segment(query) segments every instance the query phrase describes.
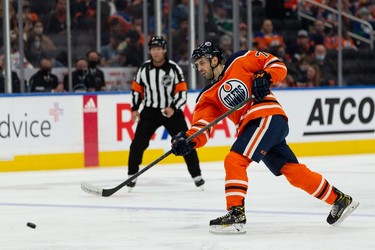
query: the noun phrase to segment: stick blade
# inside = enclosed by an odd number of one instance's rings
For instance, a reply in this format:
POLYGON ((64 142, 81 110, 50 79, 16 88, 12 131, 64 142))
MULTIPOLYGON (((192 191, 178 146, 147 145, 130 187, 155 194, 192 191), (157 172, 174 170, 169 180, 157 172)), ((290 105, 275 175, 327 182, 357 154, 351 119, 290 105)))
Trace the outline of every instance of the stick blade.
POLYGON ((103 196, 103 189, 96 187, 88 183, 81 183, 81 189, 87 193, 98 196, 103 196))

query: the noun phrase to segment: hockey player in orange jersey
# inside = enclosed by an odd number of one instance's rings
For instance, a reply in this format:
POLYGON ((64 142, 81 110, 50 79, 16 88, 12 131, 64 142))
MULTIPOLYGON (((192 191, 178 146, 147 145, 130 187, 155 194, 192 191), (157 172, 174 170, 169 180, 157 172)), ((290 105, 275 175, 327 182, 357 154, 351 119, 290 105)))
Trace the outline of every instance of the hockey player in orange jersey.
POLYGON ((238 135, 224 161, 225 173, 225 194, 228 213, 216 219, 210 221, 210 232, 217 233, 246 233, 244 226, 246 220, 244 200, 248 189, 248 179, 246 169, 252 161, 258 162, 262 160, 272 173, 276 176, 284 175, 290 184, 303 190, 312 196, 333 206, 327 218, 327 222, 332 225, 337 225, 355 210, 359 203, 333 186, 320 174, 312 171, 303 164, 298 162, 297 158, 287 144, 285 139, 289 131, 287 115, 270 89, 271 84, 283 80, 287 72, 286 66, 276 57, 268 53, 256 51, 239 51, 232 54, 225 63, 221 49, 215 44, 209 41, 202 44, 193 51, 192 58, 192 63, 205 78, 212 82, 199 93, 193 116, 192 127, 186 132, 181 132, 172 138, 172 152, 176 155, 184 155, 188 153, 194 148, 203 147, 210 137, 211 129, 206 131, 190 141, 187 138, 223 114, 251 96, 252 100, 228 116, 237 128, 238 135))

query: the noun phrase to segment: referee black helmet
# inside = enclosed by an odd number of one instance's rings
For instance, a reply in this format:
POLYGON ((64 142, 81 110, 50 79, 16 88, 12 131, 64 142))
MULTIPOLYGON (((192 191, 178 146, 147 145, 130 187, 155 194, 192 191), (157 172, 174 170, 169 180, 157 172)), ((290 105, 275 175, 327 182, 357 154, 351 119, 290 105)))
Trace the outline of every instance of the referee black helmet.
POLYGON ((162 47, 163 49, 167 49, 166 48, 167 43, 162 36, 152 36, 148 44, 150 50, 153 47, 162 47))
POLYGON ((218 45, 210 41, 207 41, 197 47, 193 52, 191 58, 191 62, 194 66, 196 62, 196 61, 201 58, 204 57, 210 59, 214 57, 215 56, 217 57, 220 63, 222 63, 224 60, 224 56, 222 51, 218 45))

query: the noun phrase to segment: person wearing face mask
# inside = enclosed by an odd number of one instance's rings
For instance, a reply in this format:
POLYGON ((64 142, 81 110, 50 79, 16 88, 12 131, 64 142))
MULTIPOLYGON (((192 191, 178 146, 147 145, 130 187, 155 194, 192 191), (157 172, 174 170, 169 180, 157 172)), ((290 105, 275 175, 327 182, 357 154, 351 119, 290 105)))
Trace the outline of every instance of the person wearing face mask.
MULTIPOLYGON (((0 93, 5 93, 5 68, 4 59, 2 56, 0 59, 0 93)), ((16 72, 14 71, 11 72, 12 76, 11 78, 12 80, 12 93, 19 93, 21 92, 20 85, 20 80, 16 72)))
MULTIPOLYGON (((20 69, 21 66, 22 68, 21 61, 21 53, 19 50, 18 42, 19 42, 18 38, 18 34, 15 30, 11 30, 9 35, 10 37, 10 50, 11 64, 11 68, 14 69, 20 69)), ((27 57, 24 52, 23 59, 23 68, 28 69, 32 69, 34 68, 32 64, 29 61, 27 57)), ((5 53, 4 49, 6 48, 2 47, 0 49, 0 55, 2 55, 5 53)))
POLYGON ((41 37, 40 44, 41 49, 42 49, 45 51, 55 51, 56 49, 56 47, 51 39, 46 35, 44 33, 43 23, 40 21, 36 21, 33 27, 32 34, 31 32, 30 36, 34 35, 38 35, 41 37))
MULTIPOLYGON (((83 92, 87 91, 87 89, 85 83, 85 79, 88 73, 88 63, 86 59, 84 58, 78 58, 75 63, 75 69, 72 73, 72 82, 73 92, 83 92)), ((69 89, 68 82, 68 75, 64 75, 64 87, 67 91, 69 89)))
POLYGON ((321 73, 320 86, 336 86, 337 84, 337 71, 334 62, 331 61, 326 58, 327 52, 326 47, 323 45, 316 45, 314 51, 312 65, 317 67, 321 73))
POLYGON ((99 62, 100 64, 101 55, 96 51, 89 51, 86 55, 88 64, 88 68, 87 75, 85 79, 85 84, 88 92, 97 91, 101 91, 105 90, 105 83, 104 72, 98 68, 99 62))
POLYGON ((29 61, 35 68, 39 67, 39 63, 41 58, 45 58, 49 56, 48 55, 47 53, 44 49, 43 50, 41 45, 42 43, 42 36, 34 33, 30 35, 28 40, 26 44, 25 54, 29 61))
POLYGON ((51 73, 52 67, 52 60, 48 58, 42 58, 39 65, 40 69, 30 78, 29 85, 29 92, 63 92, 64 88, 63 84, 58 82, 58 78, 55 74, 51 73))

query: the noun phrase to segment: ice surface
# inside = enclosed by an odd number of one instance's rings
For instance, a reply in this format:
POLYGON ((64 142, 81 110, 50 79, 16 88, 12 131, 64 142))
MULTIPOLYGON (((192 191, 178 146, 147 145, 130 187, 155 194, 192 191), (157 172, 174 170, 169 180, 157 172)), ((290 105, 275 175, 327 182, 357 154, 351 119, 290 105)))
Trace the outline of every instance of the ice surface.
POLYGON ((375 249, 375 155, 346 156, 299 158, 301 162, 307 164, 310 169, 322 173, 327 180, 341 190, 348 193, 360 202, 360 207, 338 227, 329 226, 325 221, 330 209, 328 205, 291 186, 283 177, 275 177, 261 164, 251 164, 248 170, 249 176, 249 190, 246 198, 247 220, 247 233, 243 235, 215 235, 208 232, 209 220, 226 214, 223 183, 224 173, 222 162, 202 163, 201 168, 206 182, 204 191, 197 190, 184 164, 158 164, 140 176, 136 188, 130 194, 125 187, 110 197, 98 197, 83 192, 80 187, 81 182, 87 182, 100 187, 115 187, 127 178, 127 167, 71 170, 0 173, 0 250, 27 249, 43 250, 70 249, 88 250, 105 249, 169 249, 173 250, 196 249, 289 249, 375 249), (27 222, 36 223, 36 229, 26 227, 27 222))

